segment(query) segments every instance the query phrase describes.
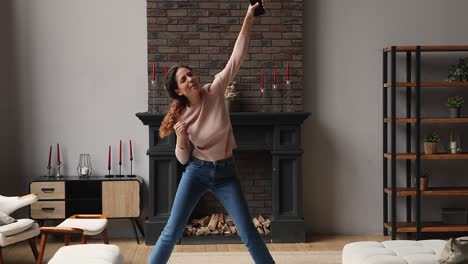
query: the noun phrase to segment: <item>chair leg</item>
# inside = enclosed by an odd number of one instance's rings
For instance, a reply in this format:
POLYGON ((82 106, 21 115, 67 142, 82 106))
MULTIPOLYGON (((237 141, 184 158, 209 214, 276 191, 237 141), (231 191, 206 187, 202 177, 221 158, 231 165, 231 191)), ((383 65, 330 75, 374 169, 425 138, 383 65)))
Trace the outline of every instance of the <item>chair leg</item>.
POLYGON ((37 261, 38 257, 38 253, 36 245, 35 238, 32 238, 28 239, 28 241, 34 256, 36 261, 37 261))
POLYGON ((2 250, 2 247, 0 247, 0 264, 3 264, 2 250))
POLYGON ((82 235, 81 238, 81 244, 87 244, 87 236, 86 235, 82 235))
POLYGON ((46 233, 42 233, 41 238, 39 252, 38 257, 36 263, 37 264, 42 264, 42 260, 45 252, 45 249, 47 237, 48 235, 46 233))
POLYGON ((104 229, 102 232, 102 238, 105 244, 109 244, 108 234, 107 233, 107 229, 104 229))
POLYGON ((65 234, 64 237, 64 245, 67 246, 70 244, 70 235, 69 234, 65 234))

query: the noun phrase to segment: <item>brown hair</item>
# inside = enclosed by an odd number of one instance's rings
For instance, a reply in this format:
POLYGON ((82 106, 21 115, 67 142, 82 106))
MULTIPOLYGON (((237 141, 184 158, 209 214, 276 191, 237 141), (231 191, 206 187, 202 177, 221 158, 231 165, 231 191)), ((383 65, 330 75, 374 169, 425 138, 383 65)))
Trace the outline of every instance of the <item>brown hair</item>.
POLYGON ((185 65, 178 65, 170 68, 167 75, 165 82, 165 88, 169 96, 174 99, 171 103, 168 111, 160 127, 159 134, 161 138, 167 137, 175 131, 173 127, 177 122, 182 112, 185 108, 188 105, 189 101, 187 97, 183 95, 179 95, 175 92, 178 88, 176 77, 176 74, 179 68, 186 68, 191 71, 192 69, 185 65))

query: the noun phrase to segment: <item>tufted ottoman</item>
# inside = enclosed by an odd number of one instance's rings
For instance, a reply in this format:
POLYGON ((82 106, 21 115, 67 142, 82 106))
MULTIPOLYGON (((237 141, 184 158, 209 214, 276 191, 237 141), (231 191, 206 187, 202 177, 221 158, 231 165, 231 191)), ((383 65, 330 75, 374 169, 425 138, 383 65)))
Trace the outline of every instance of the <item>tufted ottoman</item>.
POLYGON ((382 242, 368 241, 349 243, 343 248, 342 257, 342 264, 436 264, 438 256, 444 247, 446 240, 422 240, 418 241, 406 240, 390 240, 382 242))

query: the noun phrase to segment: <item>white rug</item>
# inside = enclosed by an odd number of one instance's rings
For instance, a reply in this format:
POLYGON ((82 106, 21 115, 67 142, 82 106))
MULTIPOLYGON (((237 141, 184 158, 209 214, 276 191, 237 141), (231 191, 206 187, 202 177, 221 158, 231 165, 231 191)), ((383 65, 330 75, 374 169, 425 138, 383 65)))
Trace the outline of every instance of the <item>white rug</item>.
MULTIPOLYGON (((248 252, 197 252, 195 253, 191 252, 187 253, 179 252, 172 254, 168 264, 208 264, 212 263, 221 264, 254 264, 248 252)), ((271 251, 272 256, 277 264, 304 264, 308 263, 319 264, 341 264, 341 251, 271 251)))

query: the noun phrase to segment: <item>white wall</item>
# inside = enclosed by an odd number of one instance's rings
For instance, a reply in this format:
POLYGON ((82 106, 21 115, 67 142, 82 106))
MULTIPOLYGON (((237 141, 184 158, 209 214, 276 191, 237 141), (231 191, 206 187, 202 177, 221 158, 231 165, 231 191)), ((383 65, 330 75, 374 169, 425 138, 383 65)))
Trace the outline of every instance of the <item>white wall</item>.
MULTIPOLYGON (((16 73, 15 80, 18 90, 17 101, 20 139, 22 175, 28 179, 44 174, 47 163, 49 145, 54 144, 54 168, 55 166, 55 144, 60 142, 63 174, 75 176, 80 152, 91 154, 94 175, 103 175, 107 173, 107 159, 108 145, 112 145, 113 173, 117 173, 119 140, 123 139, 123 173, 129 173, 129 163, 128 142, 132 138, 134 154, 134 173, 148 180, 148 159, 146 152, 148 145, 148 129, 136 118, 135 113, 147 111, 146 0, 130 1, 94 1, 90 0, 76 1, 49 0, 35 1, 20 0, 14 2, 12 8, 14 32, 16 73)), ((130 231, 130 223, 126 222, 126 229, 130 231)), ((22 188, 27 190, 27 180, 22 188)))
MULTIPOLYGON (((465 32, 468 25, 466 13, 468 2, 461 0, 446 1, 442 0, 318 0, 304 2, 304 41, 305 59, 304 77, 305 110, 312 112, 303 129, 304 164, 303 169, 304 211, 308 230, 313 233, 382 233, 382 72, 382 48, 391 45, 459 45, 468 43, 468 36, 465 32)), ((425 97, 438 104, 436 115, 446 115, 444 104, 447 95, 433 90, 425 97)), ((436 79, 432 74, 442 75, 435 77, 443 78, 447 65, 439 68, 430 66, 423 78, 436 79)), ((453 163, 441 162, 434 167, 439 167, 437 177, 457 176, 442 173, 449 171, 453 163)), ((428 209, 432 206, 428 203, 438 203, 439 199, 422 199, 428 209)), ((463 206, 466 202, 462 203, 448 203, 449 206, 463 206)), ((434 209, 434 217, 440 216, 440 209, 434 209)), ((445 128, 434 126, 444 131, 443 136, 448 134, 445 128)), ((428 210, 423 210, 424 216, 428 210)))

